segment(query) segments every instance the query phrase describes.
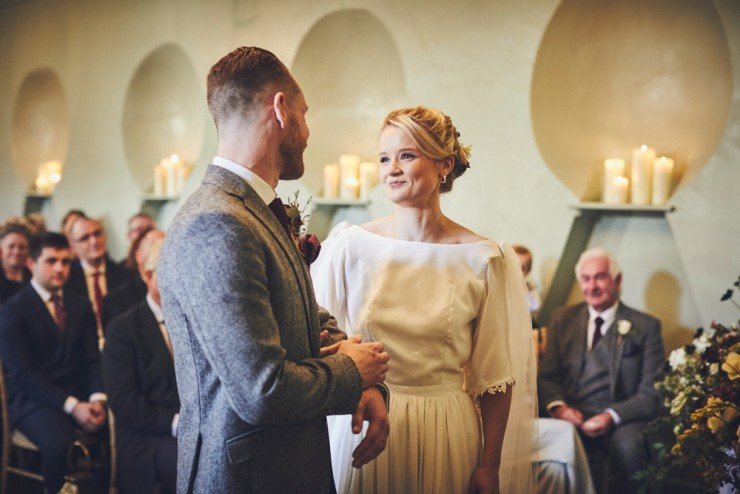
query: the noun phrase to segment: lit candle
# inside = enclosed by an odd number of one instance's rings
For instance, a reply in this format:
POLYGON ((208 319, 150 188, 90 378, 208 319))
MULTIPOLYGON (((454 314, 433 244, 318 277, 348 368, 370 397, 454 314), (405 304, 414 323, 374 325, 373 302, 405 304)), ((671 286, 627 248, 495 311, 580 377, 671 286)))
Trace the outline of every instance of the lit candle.
POLYGON ((350 176, 342 183, 340 194, 342 199, 355 199, 358 197, 359 187, 359 181, 356 177, 350 176))
POLYGON ((611 202, 614 193, 613 184, 613 179, 618 176, 623 176, 625 169, 625 161, 622 159, 606 159, 604 162, 604 178, 602 196, 602 201, 607 203, 611 202))
POLYGON ((629 178, 622 176, 618 176, 613 178, 612 183, 612 189, 613 193, 610 199, 609 203, 614 204, 626 204, 629 190, 629 178))
POLYGON ((379 172, 377 163, 372 162, 362 162, 360 165, 360 175, 359 179, 360 185, 360 199, 367 199, 371 190, 373 189, 378 182, 378 176, 379 172))
POLYGON ((654 169, 652 189, 652 203, 657 205, 661 204, 665 204, 670 194, 672 176, 674 165, 674 160, 663 156, 659 158, 655 159, 653 163, 654 169))
POLYGON ((52 185, 51 184, 52 189, 61 181, 62 177, 62 163, 59 161, 47 161, 43 166, 43 172, 39 174, 46 176, 48 178, 52 185))
POLYGON ((337 198, 339 194, 339 166, 335 163, 331 164, 324 165, 324 167, 323 197, 328 198, 337 198))
POLYGON ((35 180, 35 184, 36 192, 43 195, 52 193, 51 192, 52 183, 46 175, 39 175, 35 180))
POLYGON ((633 150, 632 155, 631 171, 632 191, 632 203, 644 205, 650 203, 652 188, 651 184, 652 174, 652 164, 656 153, 654 149, 650 148, 646 145, 643 145, 639 148, 633 150))
POLYGON ((344 154, 339 157, 339 183, 341 184, 340 197, 343 199, 353 199, 357 198, 357 190, 352 191, 347 185, 353 179, 355 183, 359 183, 360 175, 360 157, 354 154, 344 154), (347 196, 352 192, 353 196, 347 196))
POLYGON ((174 197, 177 195, 176 188, 176 166, 170 158, 163 158, 160 162, 160 166, 162 166, 165 171, 165 195, 169 197, 174 197))
POLYGON ((166 173, 166 169, 160 164, 155 164, 153 171, 153 194, 156 196, 164 196, 166 189, 166 182, 167 178, 166 173))

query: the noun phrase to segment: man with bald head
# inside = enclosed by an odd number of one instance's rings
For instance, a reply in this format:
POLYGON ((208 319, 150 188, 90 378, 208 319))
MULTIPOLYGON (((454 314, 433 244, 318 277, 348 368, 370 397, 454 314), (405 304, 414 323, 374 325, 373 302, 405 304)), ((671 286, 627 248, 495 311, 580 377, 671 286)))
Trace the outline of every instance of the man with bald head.
POLYGON ((576 274, 584 299, 583 303, 555 310, 548 326, 547 348, 543 357, 538 378, 539 400, 553 417, 571 422, 582 434, 597 489, 609 485, 609 492, 634 492, 637 487, 630 477, 646 466, 648 448, 643 432, 646 423, 655 418, 660 410, 660 399, 653 385, 662 373, 664 354, 660 320, 626 306, 620 299, 622 274, 616 259, 606 250, 597 248, 584 251, 576 266, 576 274), (602 475, 607 470, 610 478, 602 475))
POLYGON ((97 321, 99 339, 103 339, 103 323, 104 297, 118 286, 127 282, 131 275, 120 265, 112 261, 107 252, 106 237, 102 224, 99 220, 88 217, 79 217, 71 225, 69 229, 71 241, 71 246, 77 258, 71 263, 69 279, 65 287, 66 288, 85 297, 91 301, 97 321))

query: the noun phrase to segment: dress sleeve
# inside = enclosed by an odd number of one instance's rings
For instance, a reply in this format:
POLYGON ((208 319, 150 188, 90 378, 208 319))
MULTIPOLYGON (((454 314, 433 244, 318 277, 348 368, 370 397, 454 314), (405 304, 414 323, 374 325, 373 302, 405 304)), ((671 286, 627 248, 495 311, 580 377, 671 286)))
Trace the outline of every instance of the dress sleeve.
POLYGON ((336 318, 338 326, 349 333, 347 304, 345 267, 347 258, 347 238, 346 231, 351 225, 346 221, 334 226, 328 237, 322 244, 320 254, 311 266, 311 276, 317 302, 336 318))
POLYGON ((500 251, 500 255, 489 258, 485 276, 485 293, 476 319, 472 345, 471 357, 465 369, 465 387, 467 392, 475 397, 487 392, 491 393, 504 392, 517 381, 517 374, 514 363, 517 358, 526 358, 527 348, 521 348, 522 342, 526 345, 531 342, 531 320, 527 306, 527 294, 526 285, 515 252, 509 247, 502 245, 500 251))

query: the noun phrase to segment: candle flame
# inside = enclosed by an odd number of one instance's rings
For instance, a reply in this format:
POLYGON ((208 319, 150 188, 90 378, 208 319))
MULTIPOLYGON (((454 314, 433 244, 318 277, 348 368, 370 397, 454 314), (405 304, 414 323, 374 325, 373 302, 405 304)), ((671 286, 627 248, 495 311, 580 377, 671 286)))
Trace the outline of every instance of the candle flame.
POLYGON ((644 144, 640 146, 640 150, 643 151, 643 152, 648 150, 648 146, 644 144))
POLYGON ((176 163, 179 162, 180 159, 178 155, 176 154, 172 154, 170 157, 170 161, 172 161, 172 163, 176 163))

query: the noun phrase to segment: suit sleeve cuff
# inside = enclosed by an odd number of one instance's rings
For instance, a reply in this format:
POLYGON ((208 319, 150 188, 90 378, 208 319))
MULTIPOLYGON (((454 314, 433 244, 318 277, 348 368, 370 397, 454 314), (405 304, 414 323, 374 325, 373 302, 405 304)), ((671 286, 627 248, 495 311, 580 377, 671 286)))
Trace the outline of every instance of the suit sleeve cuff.
POLYGON ((621 419, 617 412, 611 408, 608 408, 604 411, 607 413, 611 416, 614 422, 615 427, 616 426, 620 425, 621 421, 621 419))
POLYGON ((107 395, 101 392, 97 392, 90 395, 89 400, 90 403, 95 403, 93 402, 100 401, 107 402, 107 395))
POLYGON ((177 432, 179 421, 179 413, 176 413, 173 418, 172 424, 171 427, 171 433, 172 437, 177 437, 177 432))
POLYGON ((552 412, 555 408, 559 406, 563 406, 563 407, 567 406, 566 402, 562 400, 555 400, 547 404, 546 408, 548 412, 552 412))
POLYGON ((63 408, 63 409, 68 415, 72 414, 79 401, 76 397, 72 396, 68 396, 64 403, 63 408))

